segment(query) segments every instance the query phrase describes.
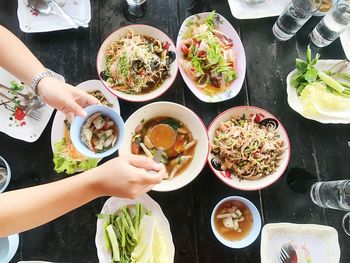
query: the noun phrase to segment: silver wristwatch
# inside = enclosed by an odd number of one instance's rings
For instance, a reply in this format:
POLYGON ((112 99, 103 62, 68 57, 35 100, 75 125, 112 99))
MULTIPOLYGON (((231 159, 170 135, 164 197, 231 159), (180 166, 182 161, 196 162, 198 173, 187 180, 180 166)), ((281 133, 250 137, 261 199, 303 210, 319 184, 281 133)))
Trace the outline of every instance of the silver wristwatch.
POLYGON ((38 95, 38 90, 37 92, 39 82, 44 78, 49 77, 55 77, 51 70, 47 70, 34 76, 34 78, 32 80, 30 87, 35 94, 38 95))

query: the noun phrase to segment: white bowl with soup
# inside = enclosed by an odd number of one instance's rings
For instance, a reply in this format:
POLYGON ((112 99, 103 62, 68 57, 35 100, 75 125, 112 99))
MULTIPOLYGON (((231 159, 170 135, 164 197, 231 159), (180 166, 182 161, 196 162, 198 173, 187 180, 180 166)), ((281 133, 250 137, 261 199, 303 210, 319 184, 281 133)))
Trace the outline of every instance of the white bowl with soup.
POLYGON ((106 88, 115 95, 124 100, 136 102, 148 101, 160 96, 169 88, 175 80, 178 70, 178 60, 176 54, 176 48, 170 37, 160 30, 154 27, 146 25, 137 24, 119 28, 108 36, 102 44, 98 52, 96 64, 99 77, 106 88))
POLYGON ((119 150, 119 155, 135 154, 144 155, 153 158, 160 147, 164 150, 161 161, 167 167, 167 175, 161 183, 155 186, 152 190, 159 191, 170 191, 178 189, 186 185, 196 178, 205 165, 209 149, 208 137, 206 132, 206 128, 201 120, 194 112, 182 105, 170 102, 156 102, 147 105, 141 108, 132 114, 125 123, 125 136, 122 144, 119 150))
POLYGON ((254 242, 260 233, 261 227, 261 218, 258 210, 252 202, 245 198, 238 196, 231 196, 223 199, 217 204, 213 210, 211 217, 211 228, 216 238, 223 244, 231 248, 243 248, 248 246, 254 242))

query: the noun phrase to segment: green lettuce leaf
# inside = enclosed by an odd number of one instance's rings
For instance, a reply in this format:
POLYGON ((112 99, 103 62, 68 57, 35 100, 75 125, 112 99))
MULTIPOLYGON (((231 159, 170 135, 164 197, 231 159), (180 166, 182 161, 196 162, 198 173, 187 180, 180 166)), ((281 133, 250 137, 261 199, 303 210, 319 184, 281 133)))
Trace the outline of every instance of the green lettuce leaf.
POLYGON ((66 141, 67 140, 63 139, 62 140, 54 144, 55 150, 53 157, 54 166, 54 170, 58 173, 66 172, 68 174, 73 174, 77 172, 78 171, 84 171, 88 170, 97 166, 98 160, 99 159, 88 158, 82 161, 76 160, 75 160, 70 157, 65 153, 66 141))

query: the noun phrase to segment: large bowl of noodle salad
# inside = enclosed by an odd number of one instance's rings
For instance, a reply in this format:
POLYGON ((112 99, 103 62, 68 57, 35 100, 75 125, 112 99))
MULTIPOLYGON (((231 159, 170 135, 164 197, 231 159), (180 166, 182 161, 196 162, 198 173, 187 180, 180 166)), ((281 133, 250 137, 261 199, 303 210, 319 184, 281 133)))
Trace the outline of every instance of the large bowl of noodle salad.
POLYGON ((151 100, 163 94, 172 84, 176 77, 178 69, 178 61, 174 43, 165 33, 158 29, 151 26, 138 24, 120 28, 107 37, 101 46, 97 58, 97 69, 100 79, 106 88, 119 98, 131 101, 139 102, 151 100))
POLYGON ((210 153, 208 157, 208 162, 210 167, 214 173, 221 181, 234 188, 250 191, 264 188, 270 185, 279 179, 283 174, 288 164, 290 156, 290 142, 286 130, 278 119, 270 113, 262 109, 251 106, 239 106, 227 110, 216 117, 209 127, 208 133, 210 144, 210 153))

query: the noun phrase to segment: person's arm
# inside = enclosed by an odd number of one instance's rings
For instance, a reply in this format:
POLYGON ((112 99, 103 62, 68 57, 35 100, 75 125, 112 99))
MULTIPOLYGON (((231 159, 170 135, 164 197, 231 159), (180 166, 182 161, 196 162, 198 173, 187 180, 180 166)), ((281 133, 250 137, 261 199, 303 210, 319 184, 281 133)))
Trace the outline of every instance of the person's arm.
POLYGON ((43 185, 8 192, 0 194, 0 237, 6 236, 33 228, 48 222, 56 218, 101 196, 115 196, 127 198, 134 198, 149 191, 153 186, 161 181, 165 172, 164 166, 156 163, 151 159, 141 156, 130 155, 130 156, 119 157, 109 161, 98 167, 83 173, 55 182, 43 185), (148 170, 153 170, 159 172, 150 174, 148 170))
MULTIPOLYGON (((0 65, 27 85, 30 85, 34 77, 38 74, 47 70, 45 68, 41 63, 19 39, 4 27, 0 26, 0 65)), ((97 99, 90 95, 68 84, 62 82, 52 77, 46 77, 39 82, 37 88, 38 94, 44 102, 64 113, 70 118, 76 115, 84 116, 86 112, 82 109, 88 105, 100 103, 97 99)))

